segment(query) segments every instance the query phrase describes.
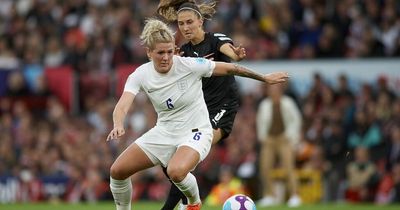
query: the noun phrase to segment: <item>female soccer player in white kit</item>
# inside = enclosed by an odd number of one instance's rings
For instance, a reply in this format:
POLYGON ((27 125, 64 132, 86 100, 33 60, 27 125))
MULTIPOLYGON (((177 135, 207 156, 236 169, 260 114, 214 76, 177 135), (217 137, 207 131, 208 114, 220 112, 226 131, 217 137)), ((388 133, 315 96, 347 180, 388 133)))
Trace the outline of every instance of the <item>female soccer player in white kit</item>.
POLYGON ((201 78, 206 77, 231 74, 251 78, 271 84, 285 82, 288 78, 288 73, 282 72, 261 75, 236 64, 212 61, 202 58, 179 57, 174 55, 175 47, 174 34, 166 24, 156 19, 148 19, 141 35, 141 39, 146 48, 150 62, 144 64, 139 67, 128 77, 123 93, 115 107, 113 114, 114 127, 108 135, 107 140, 117 139, 125 133, 123 122, 136 94, 140 91, 144 91, 151 101, 158 115, 157 122, 155 126, 132 143, 113 163, 110 170, 110 186, 116 205, 117 210, 131 210, 131 196, 132 189, 131 182, 129 177, 139 171, 158 165, 167 166, 167 172, 171 180, 187 196, 189 205, 186 209, 195 210, 202 208, 196 178, 190 173, 207 155, 211 146, 213 132, 203 95, 201 78))

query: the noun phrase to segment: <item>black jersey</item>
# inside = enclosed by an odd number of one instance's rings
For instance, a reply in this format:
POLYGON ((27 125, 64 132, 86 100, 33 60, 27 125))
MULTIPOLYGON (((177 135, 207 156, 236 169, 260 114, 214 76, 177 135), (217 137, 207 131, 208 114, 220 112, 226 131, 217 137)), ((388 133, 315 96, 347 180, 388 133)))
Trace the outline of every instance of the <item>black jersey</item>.
MULTIPOLYGON (((214 76, 207 78, 202 78, 202 85, 205 101, 209 112, 219 110, 221 106, 226 105, 237 106, 239 99, 238 92, 238 88, 234 76, 228 75, 230 76, 214 76)), ((194 45, 190 42, 184 44, 181 48, 181 52, 184 52, 183 56, 190 57, 203 57, 207 55, 212 55, 206 58, 213 58, 214 61, 230 62, 230 58, 224 54, 219 51, 221 46, 226 43, 232 43, 231 39, 225 35, 220 33, 206 33, 203 41, 198 44, 194 45)))

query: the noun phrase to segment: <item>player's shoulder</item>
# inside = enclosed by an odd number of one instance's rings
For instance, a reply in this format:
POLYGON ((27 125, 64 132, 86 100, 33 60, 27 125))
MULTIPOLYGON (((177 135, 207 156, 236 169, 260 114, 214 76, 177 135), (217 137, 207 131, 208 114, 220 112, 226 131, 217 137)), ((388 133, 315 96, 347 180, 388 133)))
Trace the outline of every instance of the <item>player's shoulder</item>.
POLYGON ((178 63, 176 64, 179 65, 184 65, 190 67, 195 64, 201 64, 207 62, 207 59, 200 57, 186 57, 178 56, 174 56, 174 62, 178 63))
POLYGON ((151 67, 152 62, 148 62, 146 63, 145 63, 136 68, 135 72, 143 72, 151 68, 152 66, 151 67))
POLYGON ((150 67, 151 69, 151 62, 146 62, 148 63, 145 63, 139 66, 135 69, 133 71, 129 76, 131 76, 135 75, 136 78, 139 75, 143 75, 146 71, 147 73, 150 67))

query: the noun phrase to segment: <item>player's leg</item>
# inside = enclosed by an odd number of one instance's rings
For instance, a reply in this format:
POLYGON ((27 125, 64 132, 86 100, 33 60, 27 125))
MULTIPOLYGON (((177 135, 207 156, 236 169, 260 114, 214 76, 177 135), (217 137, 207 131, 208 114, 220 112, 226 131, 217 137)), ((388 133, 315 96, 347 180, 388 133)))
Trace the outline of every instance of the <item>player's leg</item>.
POLYGON ((213 138, 212 143, 213 145, 217 143, 222 139, 223 139, 224 135, 225 137, 226 135, 223 129, 219 128, 215 129, 213 129, 213 138))
POLYGON ((212 130, 206 127, 202 129, 194 129, 191 134, 190 132, 187 136, 183 137, 184 141, 179 145, 177 150, 170 160, 168 165, 167 172, 171 180, 178 188, 188 199, 188 208, 194 204, 201 204, 198 185, 196 179, 190 171, 194 170, 198 163, 203 160, 208 154, 210 150, 212 141, 212 130))
MULTIPOLYGON (((229 136, 231 130, 232 130, 234 119, 236 115, 237 111, 237 105, 233 105, 228 107, 224 107, 220 110, 214 113, 210 113, 210 120, 213 126, 213 136, 212 143, 213 145, 217 143, 221 140, 229 136)), ((185 195, 173 184, 172 184, 166 201, 163 206, 161 210, 169 210, 174 208, 178 204, 180 200, 182 200, 182 204, 187 205, 187 199, 185 195)), ((168 176, 164 167, 163 170, 167 177, 168 176)))
POLYGON ((131 208, 132 186, 130 176, 137 172, 153 166, 154 164, 137 144, 133 143, 123 152, 119 156, 112 165, 110 171, 110 188, 113 195, 117 210, 130 210, 131 208))
POLYGON ((230 105, 225 105, 220 109, 216 112, 209 113, 210 117, 210 121, 213 127, 213 138, 212 145, 216 144, 223 139, 227 138, 230 134, 231 133, 234 122, 234 120, 236 116, 238 107, 234 104, 230 105))
POLYGON ((196 179, 192 173, 189 172, 194 169, 200 160, 200 156, 198 152, 192 148, 185 146, 180 146, 170 161, 167 170, 167 172, 171 180, 177 187, 188 199, 188 204, 195 204, 201 202, 199 194, 199 191, 196 179))
MULTIPOLYGON (((187 205, 187 199, 185 195, 178 189, 174 183, 170 180, 171 182, 171 187, 166 201, 161 209, 162 210, 171 210, 175 208, 175 206, 179 203, 180 199, 184 205, 187 205)), ((170 179, 167 173, 167 168, 163 167, 163 171, 166 176, 170 179)))
MULTIPOLYGON (((170 210, 174 208, 179 202, 181 199, 183 205, 187 205, 187 198, 172 182, 170 190, 168 194, 166 202, 165 202, 163 208, 162 206, 161 210, 170 210)), ((221 140, 224 135, 224 131, 222 129, 218 128, 217 129, 213 129, 213 137, 212 144, 216 144, 219 140, 221 140)), ((163 166, 163 171, 165 175, 169 178, 165 168, 163 166)))
MULTIPOLYGON (((171 186, 166 202, 165 201, 163 208, 162 206, 161 210, 170 210, 174 208, 179 202, 181 200, 183 205, 187 205, 187 199, 185 195, 172 183, 171 186)), ((215 144, 221 140, 224 135, 224 131, 222 129, 218 128, 217 129, 213 129, 213 137, 212 144, 215 144)), ((163 170, 166 176, 169 178, 165 168, 163 166, 163 170)))

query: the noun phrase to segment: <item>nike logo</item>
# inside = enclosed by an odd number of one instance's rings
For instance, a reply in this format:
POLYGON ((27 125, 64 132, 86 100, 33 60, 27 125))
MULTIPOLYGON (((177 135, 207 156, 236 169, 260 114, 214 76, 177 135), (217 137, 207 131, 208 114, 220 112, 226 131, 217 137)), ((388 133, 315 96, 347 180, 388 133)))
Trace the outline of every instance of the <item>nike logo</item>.
POLYGON ((146 91, 149 93, 151 93, 156 91, 156 89, 150 89, 146 91))
POLYGON ((198 57, 200 55, 196 52, 192 52, 198 57))

